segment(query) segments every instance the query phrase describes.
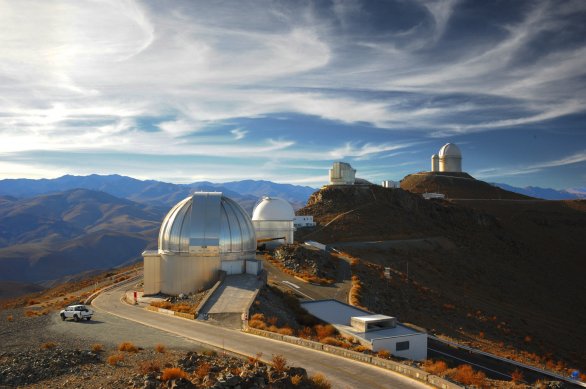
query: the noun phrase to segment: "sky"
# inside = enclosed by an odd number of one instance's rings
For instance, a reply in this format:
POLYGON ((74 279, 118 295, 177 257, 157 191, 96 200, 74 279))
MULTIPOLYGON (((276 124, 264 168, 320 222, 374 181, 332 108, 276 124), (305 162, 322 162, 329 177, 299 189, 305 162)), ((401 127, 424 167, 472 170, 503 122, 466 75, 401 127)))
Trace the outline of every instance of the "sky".
POLYGON ((430 157, 446 142, 456 143, 463 152, 463 170, 482 180, 520 186, 531 185, 561 189, 586 186, 586 1, 460 1, 456 0, 368 1, 340 0, 326 1, 143 1, 123 0, 97 1, 0 0, 0 178, 52 178, 67 174, 114 174, 179 183, 257 179, 318 187, 326 182, 332 161, 349 161, 360 176, 373 182, 402 179, 406 174, 430 170, 430 157))

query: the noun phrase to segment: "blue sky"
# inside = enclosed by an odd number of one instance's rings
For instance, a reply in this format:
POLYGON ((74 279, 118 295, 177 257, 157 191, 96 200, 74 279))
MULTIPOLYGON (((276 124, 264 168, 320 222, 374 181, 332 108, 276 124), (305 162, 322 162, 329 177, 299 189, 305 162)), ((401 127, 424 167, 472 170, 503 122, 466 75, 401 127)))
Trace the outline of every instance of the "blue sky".
POLYGON ((49 178, 67 174, 113 173, 180 183, 204 180, 220 182, 252 178, 315 186, 327 182, 327 170, 336 159, 350 162, 358 171, 358 176, 377 182, 386 179, 398 180, 412 172, 429 170, 430 158, 445 142, 457 143, 463 151, 463 169, 479 179, 521 186, 534 185, 558 188, 586 187, 586 3, 582 1, 467 1, 445 0, 391 1, 130 1, 0 1, 0 178, 49 178))

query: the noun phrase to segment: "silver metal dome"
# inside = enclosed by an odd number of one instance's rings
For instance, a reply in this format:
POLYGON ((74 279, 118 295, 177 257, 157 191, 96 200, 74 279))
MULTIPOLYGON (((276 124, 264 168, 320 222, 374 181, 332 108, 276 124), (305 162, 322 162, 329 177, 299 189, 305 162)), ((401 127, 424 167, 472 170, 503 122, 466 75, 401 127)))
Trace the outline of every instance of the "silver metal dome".
POLYGON ((248 253, 255 253, 256 247, 256 236, 250 217, 236 202, 224 196, 219 192, 198 192, 181 201, 173 207, 163 220, 159 235, 159 253, 171 253, 179 255, 220 255, 224 260, 233 257, 225 254, 248 253))

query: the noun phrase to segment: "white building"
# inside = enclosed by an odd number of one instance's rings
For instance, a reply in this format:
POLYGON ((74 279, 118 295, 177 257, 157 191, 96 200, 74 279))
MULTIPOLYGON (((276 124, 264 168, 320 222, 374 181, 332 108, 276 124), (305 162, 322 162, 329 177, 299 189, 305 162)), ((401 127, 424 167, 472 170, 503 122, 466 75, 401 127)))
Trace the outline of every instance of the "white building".
POLYGON ((396 181, 388 180, 384 180, 383 182, 382 180, 381 186, 385 188, 400 188, 400 183, 396 181))
POLYGON ((395 317, 376 314, 348 305, 336 300, 315 300, 301 303, 301 306, 314 316, 333 325, 342 334, 353 337, 363 344, 369 347, 374 351, 387 350, 394 356, 414 360, 425 360, 427 356, 427 334, 398 323, 395 317))
POLYGON ((317 224, 313 221, 313 216, 301 215, 303 216, 295 216, 294 223, 294 227, 299 228, 309 227, 313 227, 317 224))
POLYGON ((329 171, 330 185, 354 185, 356 178, 355 179, 356 170, 352 168, 350 164, 342 162, 334 162, 333 167, 329 171))
POLYGON ((265 197, 255 206, 253 211, 252 222, 254 226, 257 240, 259 245, 265 244, 267 248, 273 248, 279 245, 284 244, 293 243, 295 229, 294 224, 295 216, 294 211, 290 203, 283 199, 275 197, 265 197))
MULTIPOLYGON (((225 270, 228 275, 246 273, 246 261, 255 262, 256 246, 256 236, 250 217, 237 203, 218 192, 198 192, 181 201, 172 208, 163 220, 160 231, 157 251, 147 251, 143 252, 144 262, 144 294, 164 293, 171 295, 185 294, 207 288, 216 281, 219 270, 225 270)), ((248 266, 249 269, 256 269, 255 274, 260 271, 260 266, 248 266)))
POLYGON ((460 150, 458 146, 451 143, 446 143, 440 150, 438 154, 434 154, 431 159, 431 172, 462 172, 462 155, 460 150))

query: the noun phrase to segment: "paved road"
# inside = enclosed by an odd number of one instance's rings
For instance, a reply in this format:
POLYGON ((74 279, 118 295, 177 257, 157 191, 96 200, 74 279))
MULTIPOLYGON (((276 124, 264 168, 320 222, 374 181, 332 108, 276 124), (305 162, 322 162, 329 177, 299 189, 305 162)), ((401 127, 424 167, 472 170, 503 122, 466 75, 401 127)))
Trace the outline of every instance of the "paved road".
POLYGON ((410 388, 430 388, 427 385, 398 374, 366 364, 332 355, 322 352, 264 338, 195 321, 149 312, 145 310, 125 304, 120 301, 126 287, 121 287, 104 293, 94 300, 93 304, 99 313, 105 312, 189 339, 242 354, 253 355, 262 351, 266 359, 270 359, 271 354, 283 354, 291 365, 302 366, 311 374, 321 372, 327 376, 336 388, 410 388))

